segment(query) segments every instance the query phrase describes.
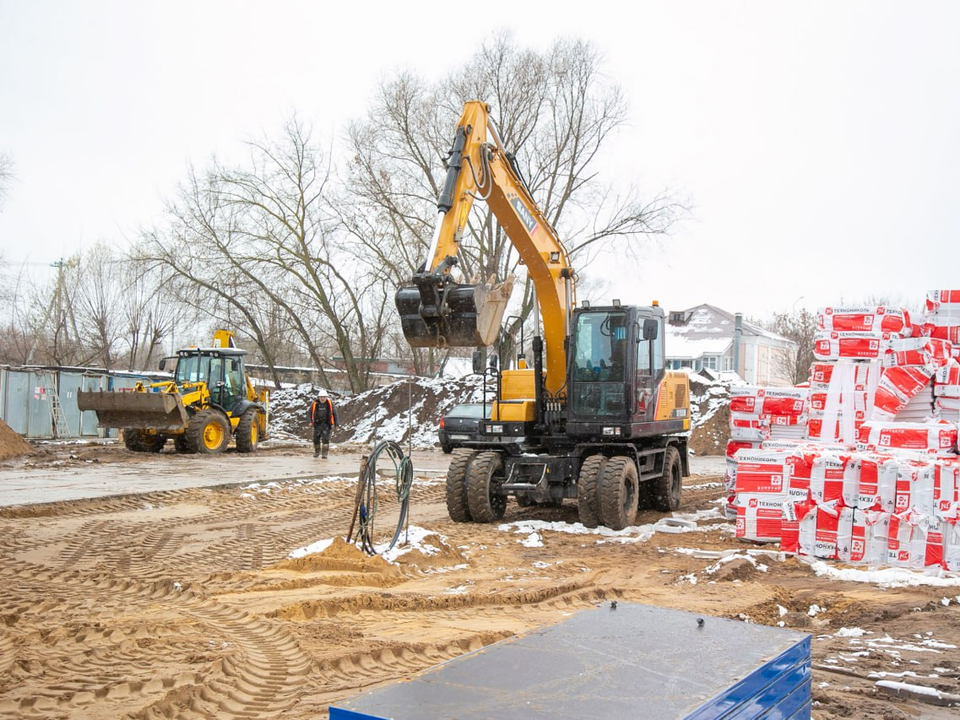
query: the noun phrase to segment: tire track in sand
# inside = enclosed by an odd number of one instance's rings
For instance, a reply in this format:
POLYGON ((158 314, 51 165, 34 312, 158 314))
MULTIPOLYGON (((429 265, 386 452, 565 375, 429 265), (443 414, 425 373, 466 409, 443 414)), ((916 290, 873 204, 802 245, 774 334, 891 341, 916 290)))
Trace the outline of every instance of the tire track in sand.
MULTIPOLYGON (((61 573, 23 561, 4 562, 3 572, 12 572, 37 592, 55 585, 63 598, 60 609, 68 615, 89 615, 95 606, 98 623, 109 625, 127 616, 134 607, 155 617, 166 615, 171 622, 183 624, 182 615, 190 618, 187 625, 201 623, 207 636, 223 638, 223 649, 217 650, 203 671, 164 676, 162 658, 155 652, 141 653, 129 642, 120 649, 120 643, 127 638, 117 629, 117 652, 98 655, 97 676, 92 683, 78 683, 73 661, 60 661, 26 669, 28 674, 39 673, 43 676, 43 687, 14 701, 10 696, 0 709, 24 716, 47 717, 100 700, 117 702, 117 714, 133 712, 140 717, 183 716, 185 707, 198 717, 276 717, 293 706, 314 663, 290 634, 277 623, 252 617, 244 612, 203 597, 168 581, 151 583, 76 572, 61 573), (153 671, 152 680, 120 681, 138 667, 145 672, 153 671)), ((0 661, 10 666, 18 660, 13 641, 5 634, 0 641, 0 661)), ((74 651, 82 652, 82 637, 69 637, 74 651)), ((50 631, 43 631, 53 646, 57 641, 50 631)), ((40 620, 47 616, 41 613, 33 619, 40 620)))

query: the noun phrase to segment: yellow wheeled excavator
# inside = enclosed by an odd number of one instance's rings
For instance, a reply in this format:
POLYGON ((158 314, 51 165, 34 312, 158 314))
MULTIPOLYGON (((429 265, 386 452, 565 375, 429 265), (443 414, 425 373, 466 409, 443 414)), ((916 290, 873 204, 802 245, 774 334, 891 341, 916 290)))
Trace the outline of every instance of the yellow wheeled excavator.
POLYGON ((664 312, 659 306, 626 306, 615 300, 608 306, 593 307, 576 301, 576 277, 566 249, 524 183, 513 156, 506 150, 484 101, 466 102, 446 163, 447 174, 438 199, 438 218, 427 259, 408 284, 398 289, 395 299, 405 337, 413 347, 488 346, 496 341, 513 278, 479 284, 463 283, 455 277, 459 247, 474 199, 484 199, 516 250, 534 286, 539 316, 532 344, 534 367, 488 369, 496 391, 477 438, 452 459, 446 479, 446 499, 449 516, 457 522, 491 522, 501 519, 510 495, 521 505, 557 504, 568 498, 577 500, 580 521, 591 528, 601 524, 619 530, 634 523, 639 508, 673 511, 679 507, 682 477, 688 474, 689 386, 686 373, 665 370, 664 312))
POLYGON ((168 440, 172 438, 176 451, 183 453, 217 454, 227 449, 232 435, 239 453, 255 452, 260 441, 268 436, 268 394, 266 390, 256 390, 244 369, 244 351, 235 346, 233 332, 217 329, 211 347, 191 347, 179 350, 177 355, 160 361, 162 371, 174 360, 173 379, 150 384, 139 383, 130 391, 79 391, 78 406, 81 411, 91 410, 97 412, 99 428, 122 428, 124 445, 130 450, 142 452, 160 452, 168 440))

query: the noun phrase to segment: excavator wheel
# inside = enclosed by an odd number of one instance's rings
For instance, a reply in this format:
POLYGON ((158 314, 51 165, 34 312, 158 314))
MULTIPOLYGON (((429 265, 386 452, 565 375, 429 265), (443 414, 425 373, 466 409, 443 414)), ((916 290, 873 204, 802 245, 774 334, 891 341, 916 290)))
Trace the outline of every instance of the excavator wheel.
POLYGON ((653 493, 653 507, 660 512, 670 512, 676 510, 680 507, 682 475, 681 459, 678 450, 673 447, 668 447, 665 452, 662 476, 654 481, 653 493))
POLYGON ((638 475, 636 466, 632 459, 624 456, 618 456, 610 459, 600 475, 599 490, 601 516, 604 525, 614 530, 621 530, 634 524, 638 509, 638 475))
POLYGON ((217 454, 223 452, 229 443, 230 435, 230 425, 223 413, 211 408, 199 412, 191 419, 186 432, 186 440, 191 452, 197 452, 203 454, 217 454))
POLYGON ((599 499, 599 480, 608 459, 605 455, 593 455, 585 460, 581 466, 580 472, 577 484, 578 494, 578 513, 580 522, 586 527, 595 528, 600 524, 601 518, 599 499))
POLYGON ((448 468, 446 479, 446 501, 449 517, 456 522, 471 522, 473 519, 468 508, 467 497, 466 477, 472 463, 478 454, 476 451, 464 450, 457 450, 448 468))
POLYGON ((507 497, 501 489, 504 479, 503 461, 500 453, 487 451, 480 453, 471 463, 466 475, 467 503, 471 517, 476 522, 494 522, 500 520, 505 512, 507 497))
POLYGON ((254 408, 250 408, 241 415, 235 433, 237 451, 241 453, 251 453, 256 451, 260 440, 260 428, 258 422, 258 411, 254 408))

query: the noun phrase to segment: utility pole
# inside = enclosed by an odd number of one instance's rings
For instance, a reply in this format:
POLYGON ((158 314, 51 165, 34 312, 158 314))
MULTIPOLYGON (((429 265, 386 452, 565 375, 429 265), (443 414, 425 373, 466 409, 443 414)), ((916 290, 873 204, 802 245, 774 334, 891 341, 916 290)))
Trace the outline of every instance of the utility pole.
POLYGON ((53 360, 56 365, 61 365, 60 350, 60 334, 64 323, 63 318, 62 286, 63 274, 63 269, 65 265, 65 260, 61 257, 58 261, 52 262, 49 266, 57 268, 57 282, 55 294, 56 314, 53 344, 53 360))

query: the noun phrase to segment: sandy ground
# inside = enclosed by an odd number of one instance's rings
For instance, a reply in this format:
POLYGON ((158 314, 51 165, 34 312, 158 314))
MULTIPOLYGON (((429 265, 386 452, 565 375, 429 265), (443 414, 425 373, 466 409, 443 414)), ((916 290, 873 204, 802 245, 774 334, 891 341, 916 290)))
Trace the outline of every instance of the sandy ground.
MULTIPOLYGON (((416 452, 417 479, 412 496, 412 524, 436 532, 425 541, 435 552, 410 551, 391 564, 342 544, 295 561, 286 558, 297 548, 345 533, 350 522, 359 453, 340 448, 323 470, 301 449, 272 449, 257 459, 271 467, 245 470, 242 457, 192 458, 132 454, 120 449, 60 447, 0 470, 0 486, 13 482, 36 489, 74 471, 87 473, 85 482, 135 476, 170 479, 171 468, 200 485, 221 480, 235 484, 213 488, 173 484, 172 489, 0 507, 0 717, 325 717, 327 705, 515 634, 559 621, 574 611, 621 599, 812 632, 814 717, 953 717, 956 711, 882 693, 875 682, 884 677, 960 694, 960 586, 887 588, 817 576, 809 565, 765 547, 736 542, 731 524, 719 517, 720 478, 704 474, 686 479, 681 513, 687 532, 668 532, 655 512, 638 519, 648 527, 616 537, 561 532, 577 521, 575 506, 521 509, 511 502, 502 526, 452 523, 446 516, 442 471, 449 457, 430 452, 416 452)), ((397 506, 390 482, 381 481, 378 535, 392 535, 397 506)))

